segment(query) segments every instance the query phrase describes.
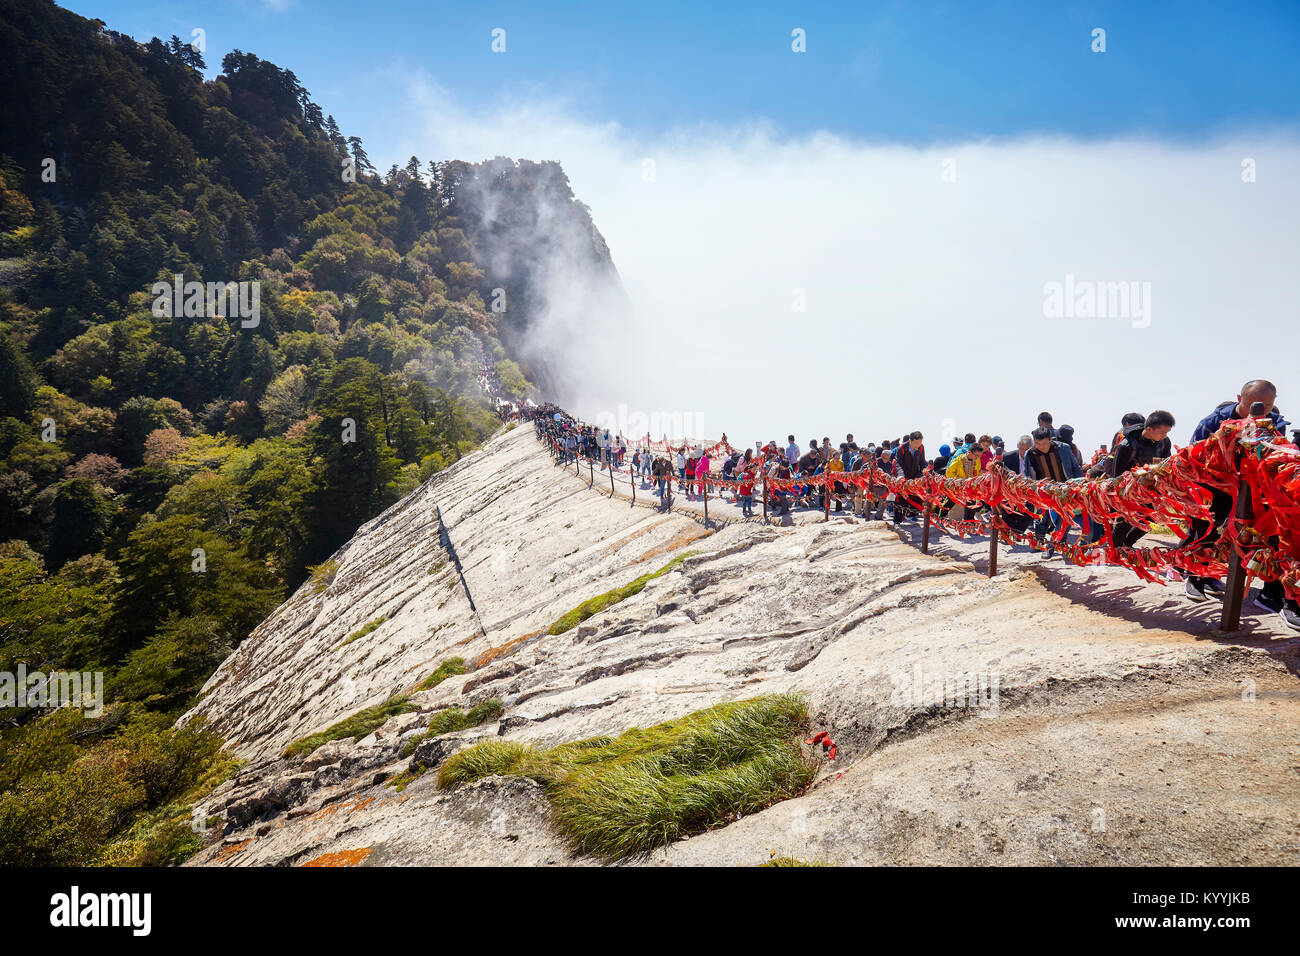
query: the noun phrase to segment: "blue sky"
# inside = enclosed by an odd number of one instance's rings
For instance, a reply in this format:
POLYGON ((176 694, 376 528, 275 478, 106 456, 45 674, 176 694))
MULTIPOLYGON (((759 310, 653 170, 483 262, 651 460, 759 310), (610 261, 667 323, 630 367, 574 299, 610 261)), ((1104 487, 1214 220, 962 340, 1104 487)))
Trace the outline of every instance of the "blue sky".
POLYGON ((1279 406, 1296 416, 1300 343, 1292 275, 1300 248, 1300 3, 857 3, 840 5, 655 3, 477 4, 284 0, 70 0, 73 9, 140 39, 206 30, 210 74, 234 47, 290 68, 347 135, 359 135, 380 170, 409 158, 478 160, 496 155, 559 160, 607 241, 633 307, 625 322, 578 298, 559 258, 550 303, 529 339, 546 356, 582 369, 583 391, 553 396, 587 420, 620 412, 691 416, 699 435, 752 439, 852 431, 879 439, 918 427, 932 440, 955 430, 1018 436, 1044 407, 1075 427, 1081 448, 1110 439, 1121 413, 1166 408, 1177 416, 1179 440, 1247 378, 1268 377, 1280 385, 1279 406), (1046 309, 1047 290, 1071 277, 1087 283, 1134 283, 1150 292, 1143 315, 1064 319, 1046 309), (791 52, 791 29, 806 30, 807 53, 791 52), (506 54, 491 53, 491 31, 506 29, 506 54), (1106 53, 1092 53, 1092 30, 1106 30, 1106 53))
POLYGON ((1088 139, 1138 133, 1177 142, 1210 137, 1247 125, 1291 123, 1300 111, 1300 3, 924 3, 765 4, 759 3, 442 3, 281 0, 72 0, 68 7, 140 39, 206 30, 210 73, 233 47, 289 67, 348 134, 361 135, 372 157, 394 158, 393 68, 423 71, 468 111, 539 96, 568 99, 578 117, 652 135, 673 127, 763 119, 780 135, 799 135, 822 129, 861 141, 924 144, 1047 132, 1088 139), (807 53, 791 52, 791 29, 806 30, 807 53), (506 53, 492 54, 490 32, 506 29, 506 53), (1106 53, 1091 52, 1091 31, 1106 29, 1106 53))

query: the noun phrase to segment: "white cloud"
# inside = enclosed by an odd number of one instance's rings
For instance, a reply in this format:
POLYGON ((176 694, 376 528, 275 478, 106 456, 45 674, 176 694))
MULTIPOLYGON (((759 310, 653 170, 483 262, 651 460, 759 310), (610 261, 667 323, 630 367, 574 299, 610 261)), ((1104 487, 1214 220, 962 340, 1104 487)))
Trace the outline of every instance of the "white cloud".
POLYGON ((586 337, 567 337, 574 362, 583 363, 585 388, 571 398, 575 412, 589 418, 625 402, 634 409, 694 413, 710 434, 725 430, 733 440, 854 434, 877 440, 917 426, 933 450, 946 419, 963 431, 999 433, 1012 442, 1044 408, 1077 428, 1077 441, 1087 452, 1109 438, 1123 412, 1168 408, 1179 418, 1175 439, 1184 442, 1197 421, 1250 377, 1271 377, 1280 385, 1280 406, 1300 417, 1294 272, 1300 250, 1300 142, 1290 130, 1241 135, 1214 144, 1184 147, 1137 139, 1105 142, 1035 139, 920 148, 855 142, 828 133, 785 139, 765 123, 676 130, 647 140, 616 125, 580 120, 571 105, 556 101, 506 104, 487 113, 466 111, 428 77, 407 78, 414 116, 394 154, 482 159, 496 155, 560 160, 608 243, 637 312, 633 330, 624 332, 585 316, 586 337), (1046 318, 1044 286, 1073 281, 1150 283, 1150 318, 1046 318), (1256 161, 1257 182, 1243 184, 1240 165, 1247 156, 1256 161), (796 288, 806 295, 806 312, 791 311, 796 288), (643 182, 644 159, 654 160, 655 182, 643 182))

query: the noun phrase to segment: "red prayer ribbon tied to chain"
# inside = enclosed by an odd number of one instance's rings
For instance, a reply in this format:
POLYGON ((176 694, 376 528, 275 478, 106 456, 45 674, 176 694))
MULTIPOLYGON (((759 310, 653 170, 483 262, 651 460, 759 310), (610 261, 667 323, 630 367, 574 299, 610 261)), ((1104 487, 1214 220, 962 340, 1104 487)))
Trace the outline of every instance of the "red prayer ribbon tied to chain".
MULTIPOLYGON (((959 536, 997 533, 1006 543, 1021 542, 1040 549, 1037 538, 1007 526, 1006 514, 1037 516, 1047 509, 1062 517, 1051 546, 1080 566, 1106 562, 1128 568, 1145 580, 1159 582, 1167 571, 1222 578, 1233 550, 1240 554, 1249 576, 1281 582, 1288 596, 1300 600, 1300 450, 1276 431, 1270 419, 1228 420, 1213 436, 1176 451, 1158 464, 1135 468, 1120 476, 1055 482, 1033 480, 1011 473, 996 458, 987 471, 971 479, 951 479, 928 470, 920 478, 902 479, 873 466, 856 472, 832 472, 786 479, 766 478, 767 490, 799 494, 830 485, 833 498, 842 489, 863 489, 875 498, 888 491, 915 508, 937 510, 953 504, 991 509, 986 516, 952 522, 932 513, 932 522, 959 536), (1152 524, 1189 527, 1201 521, 1206 533, 1175 548, 1116 547, 1111 536, 1117 520, 1148 530, 1152 524), (1234 506, 1217 539, 1211 541, 1214 523, 1210 489, 1224 493, 1234 506), (1063 540, 1077 523, 1086 537, 1098 522, 1104 528, 1098 542, 1063 540), (1243 486, 1249 500, 1249 518, 1236 517, 1238 493, 1243 486)), ((735 489, 739 484, 757 484, 768 461, 781 458, 779 453, 759 455, 748 467, 754 469, 754 479, 707 478, 707 484, 735 489)), ((723 441, 709 451, 731 448, 723 441)))
POLYGON ((820 745, 828 760, 834 761, 836 757, 837 746, 827 731, 820 731, 811 738, 805 739, 805 743, 815 747, 820 745))
POLYGON ((738 451, 729 444, 725 436, 717 442, 702 441, 697 442, 685 438, 675 442, 666 438, 658 441, 648 441, 644 439, 637 439, 626 447, 629 455, 638 450, 660 452, 666 454, 674 454, 680 451, 688 451, 695 455, 697 447, 710 457, 723 453, 729 456, 738 451))

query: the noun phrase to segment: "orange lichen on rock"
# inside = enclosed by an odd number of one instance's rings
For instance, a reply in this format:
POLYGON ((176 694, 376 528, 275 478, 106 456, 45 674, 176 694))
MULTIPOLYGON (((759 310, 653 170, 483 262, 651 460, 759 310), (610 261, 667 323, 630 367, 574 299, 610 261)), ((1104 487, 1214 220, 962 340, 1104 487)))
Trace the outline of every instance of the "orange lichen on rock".
POLYGON ((347 867, 356 866, 369 856, 372 850, 369 846, 358 849, 325 853, 299 865, 303 867, 347 867))
POLYGON ((225 847, 219 851, 216 857, 216 862, 221 863, 226 861, 245 848, 248 844, 252 842, 251 838, 225 847))
POLYGON ((698 526, 694 526, 679 534, 669 541, 647 551, 625 566, 630 568, 648 560, 666 553, 675 551, 702 538, 713 534, 713 530, 708 530, 698 526))
POLYGON ((514 651, 521 644, 541 634, 539 630, 521 636, 496 647, 490 648, 473 660, 472 665, 473 670, 480 669, 493 661, 514 651))
POLYGON ((307 818, 311 821, 316 821, 332 815, 339 810, 341 804, 334 803, 312 814, 307 818))
POLYGON ((372 803, 377 807, 395 802, 400 803, 406 800, 406 796, 396 797, 384 797, 376 802, 377 796, 372 796, 337 802, 323 808, 306 818, 310 821, 318 821, 346 809, 349 814, 358 812, 369 807, 372 803))

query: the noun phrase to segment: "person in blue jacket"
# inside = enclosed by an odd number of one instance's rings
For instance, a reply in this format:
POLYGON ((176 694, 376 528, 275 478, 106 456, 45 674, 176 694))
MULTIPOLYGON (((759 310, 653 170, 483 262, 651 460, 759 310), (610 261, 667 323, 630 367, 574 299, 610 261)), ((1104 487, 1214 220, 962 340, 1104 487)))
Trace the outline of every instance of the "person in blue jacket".
MULTIPOLYGON (((1054 439, 1051 426, 1041 425, 1031 433, 1034 443, 1028 454, 1031 473, 1036 480, 1060 482, 1083 477, 1081 466, 1070 447, 1054 439)), ((1051 529, 1059 531, 1063 523, 1063 516, 1053 509, 1046 509, 1036 526, 1035 531, 1042 537, 1051 529)), ((1045 556, 1050 557, 1055 553, 1055 541, 1048 541, 1045 556)))
MULTIPOLYGON (((1211 437, 1225 421, 1248 418, 1252 404, 1258 402, 1263 404, 1274 424, 1282 435, 1288 423, 1275 405, 1277 394, 1276 385, 1266 380, 1258 379, 1245 382, 1235 402, 1222 403, 1199 423, 1191 438, 1193 442, 1211 437)), ((1219 530, 1231 513, 1234 501, 1227 493, 1206 486, 1211 495, 1212 522, 1194 520, 1181 547, 1209 545, 1218 538, 1219 530)), ((1300 631, 1300 604, 1287 598, 1280 582, 1270 580, 1255 593, 1254 603, 1256 607, 1277 615, 1286 627, 1300 631)), ((1204 602, 1212 596, 1222 601, 1225 594, 1224 584, 1215 578, 1188 575, 1185 582, 1185 594, 1192 602, 1204 602)))
POLYGON ((1250 381, 1244 384, 1235 401, 1225 402, 1216 407, 1214 411, 1199 422, 1191 438, 1192 443, 1211 437, 1226 421, 1248 418, 1253 402, 1263 402, 1280 434, 1285 434, 1285 428, 1289 423, 1275 406, 1277 390, 1273 383, 1263 379, 1250 381))

